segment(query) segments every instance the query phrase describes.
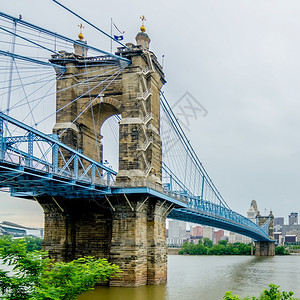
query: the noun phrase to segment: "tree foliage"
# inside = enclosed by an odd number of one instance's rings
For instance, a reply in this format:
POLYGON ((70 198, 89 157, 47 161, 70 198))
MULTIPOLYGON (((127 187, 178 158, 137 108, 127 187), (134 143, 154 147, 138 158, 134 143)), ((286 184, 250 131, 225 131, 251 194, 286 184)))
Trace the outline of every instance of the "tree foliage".
POLYGON ((219 243, 215 245, 213 245, 212 241, 207 238, 204 238, 203 245, 200 239, 199 243, 195 245, 195 244, 191 242, 189 243, 184 243, 178 253, 180 254, 201 255, 250 255, 251 253, 251 246, 250 244, 238 243, 230 244, 229 245, 227 241, 219 241, 219 243))
POLYGON ((104 259, 98 259, 91 257, 85 257, 66 263, 55 263, 47 257, 47 252, 43 251, 35 251, 31 252, 27 251, 27 244, 25 240, 14 240, 10 237, 5 237, 0 240, 0 259, 13 268, 12 272, 0 270, 0 292, 4 295, 3 299, 14 300, 73 300, 79 295, 93 288, 99 281, 105 281, 116 276, 120 271, 119 267, 109 263, 104 259))
POLYGON ((42 247, 42 242, 43 240, 41 238, 37 237, 25 236, 24 239, 26 243, 27 252, 28 251, 30 252, 35 251, 40 251, 42 247))
POLYGON ((208 239, 210 238, 204 237, 203 241, 203 245, 208 248, 210 248, 214 245, 213 244, 212 240, 208 239))
MULTIPOLYGON (((279 289, 280 286, 271 283, 269 286, 269 289, 265 289, 261 295, 257 298, 258 297, 254 297, 248 298, 250 297, 243 298, 243 300, 294 300, 292 299, 297 300, 296 298, 292 298, 293 294, 293 292, 288 292, 282 291, 282 293, 279 289)), ((227 300, 242 300, 239 295, 234 295, 233 296, 232 291, 227 291, 222 299, 227 300)))
POLYGON ((277 246, 275 249, 275 255, 288 255, 290 254, 286 249, 284 246, 277 246))

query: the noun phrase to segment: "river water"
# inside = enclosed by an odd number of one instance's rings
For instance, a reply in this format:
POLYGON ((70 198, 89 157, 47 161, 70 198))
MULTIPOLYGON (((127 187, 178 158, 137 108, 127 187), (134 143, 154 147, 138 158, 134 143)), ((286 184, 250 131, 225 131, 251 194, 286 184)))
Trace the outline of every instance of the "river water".
POLYGON ((192 256, 168 255, 168 283, 156 286, 145 286, 137 288, 118 288, 96 287, 94 292, 87 293, 79 297, 78 300, 196 300, 221 300, 227 290, 230 290, 239 295, 244 297, 249 296, 258 296, 263 289, 267 288, 269 283, 279 284, 282 290, 295 292, 294 296, 300 298, 300 256, 296 256, 292 255, 288 256, 262 257, 238 256, 192 256))

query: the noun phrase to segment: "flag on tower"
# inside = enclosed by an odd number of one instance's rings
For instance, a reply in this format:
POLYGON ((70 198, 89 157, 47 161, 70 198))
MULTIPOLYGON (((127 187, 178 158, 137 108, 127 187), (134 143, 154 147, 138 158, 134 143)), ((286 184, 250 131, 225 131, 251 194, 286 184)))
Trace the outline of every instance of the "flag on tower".
POLYGON ((115 40, 119 41, 124 39, 124 35, 125 31, 123 31, 119 30, 119 29, 111 19, 112 24, 114 27, 121 35, 115 35, 113 36, 115 40))
POLYGON ((123 40, 123 35, 119 35, 121 36, 114 35, 114 39, 120 41, 118 40, 123 40))

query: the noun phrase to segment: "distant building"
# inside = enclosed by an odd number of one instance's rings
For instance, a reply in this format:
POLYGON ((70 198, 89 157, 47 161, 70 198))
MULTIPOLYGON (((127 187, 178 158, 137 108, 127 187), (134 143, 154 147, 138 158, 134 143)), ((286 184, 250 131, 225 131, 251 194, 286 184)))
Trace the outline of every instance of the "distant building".
POLYGON ((231 232, 230 231, 228 238, 228 243, 243 243, 247 244, 251 243, 252 239, 246 236, 239 234, 231 232))
POLYGON ((296 212, 291 212, 291 214, 289 216, 289 225, 297 225, 298 223, 298 213, 296 212))
MULTIPOLYGON (((231 243, 235 243, 240 242, 238 243, 243 243, 247 244, 252 242, 252 239, 246 236, 239 234, 231 232, 230 231, 228 238, 228 242, 231 243)), ((247 218, 253 222, 256 223, 256 217, 258 213, 257 202, 254 200, 252 200, 249 208, 247 211, 247 218)))
POLYGON ((0 222, 0 236, 2 232, 2 235, 11 235, 15 237, 22 237, 28 235, 38 237, 43 237, 43 229, 41 228, 35 228, 27 227, 14 223, 6 221, 2 221, 4 222, 0 222))
POLYGON ((287 235, 295 235, 299 238, 297 239, 300 240, 300 224, 296 224, 298 225, 283 225, 282 228, 281 232, 283 237, 285 237, 287 235))
POLYGON ((277 217, 275 218, 274 219, 274 231, 277 232, 281 232, 282 230, 283 225, 284 227, 284 217, 277 217))
POLYGON ((193 238, 201 239, 203 236, 203 227, 201 226, 194 226, 196 227, 192 227, 190 231, 190 236, 193 238))
POLYGON ((280 232, 274 232, 274 239, 276 240, 277 244, 281 245, 283 244, 283 240, 282 233, 280 232))
POLYGON ((214 244, 218 244, 219 240, 221 240, 222 237, 224 237, 224 231, 222 230, 217 230, 219 231, 215 231, 214 234, 214 244))
POLYGON ((293 243, 297 242, 297 236, 295 235, 286 235, 285 238, 285 243, 293 243))
POLYGON ((206 238, 204 237, 208 238, 213 241, 213 238, 214 228, 206 226, 204 226, 203 229, 203 238, 206 238))
POLYGON ((257 204, 255 200, 252 200, 251 203, 250 207, 247 212, 247 218, 253 222, 256 223, 256 217, 258 213, 257 204))
POLYGON ((168 233, 167 244, 170 246, 182 246, 185 240, 187 240, 186 223, 187 222, 176 220, 169 220, 169 226, 168 233))
POLYGON ((2 228, 2 223, 0 223, 0 236, 5 234, 4 233, 4 232, 2 228))
POLYGON ((193 226, 195 227, 191 227, 189 240, 195 244, 197 244, 199 241, 200 240, 204 238, 208 238, 213 241, 214 244, 217 244, 222 237, 224 237, 224 231, 222 230, 216 230, 212 227, 204 226, 193 226))

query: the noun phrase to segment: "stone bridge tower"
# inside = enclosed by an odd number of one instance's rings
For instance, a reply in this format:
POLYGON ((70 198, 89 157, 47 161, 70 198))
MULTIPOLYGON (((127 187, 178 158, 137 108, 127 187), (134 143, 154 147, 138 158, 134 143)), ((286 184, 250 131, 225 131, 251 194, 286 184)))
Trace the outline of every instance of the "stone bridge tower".
MULTIPOLYGON (((275 254, 275 241, 257 241, 255 243, 255 256, 274 256, 275 254)), ((256 217, 258 226, 261 226, 266 223, 270 218, 269 229, 269 238, 273 239, 274 240, 274 217, 271 210, 270 213, 268 216, 261 216, 258 210, 258 213, 256 217)))
POLYGON ((119 125, 119 167, 117 181, 148 181, 161 185, 161 150, 160 127, 160 90, 165 81, 162 69, 155 56, 149 49, 150 39, 145 32, 145 28, 143 25, 136 37, 137 46, 128 42, 127 48, 123 47, 118 48, 117 54, 130 60, 131 62, 114 81, 110 83, 114 71, 107 71, 107 65, 112 59, 88 58, 81 54, 87 53, 76 45, 74 54, 62 52, 63 58, 55 56, 51 60, 57 64, 65 64, 67 70, 63 77, 57 81, 58 90, 66 90, 58 93, 56 107, 58 111, 53 132, 61 136, 63 142, 76 149, 81 150, 83 154, 98 161, 102 161, 101 128, 106 119, 114 115, 121 115, 122 119, 119 125), (99 86, 99 80, 107 81, 99 86), (70 105, 70 99, 78 99, 70 105))
MULTIPOLYGON (((136 45, 130 43, 118 49, 116 54, 126 58, 131 61, 130 65, 120 70, 119 76, 112 81, 117 60, 110 57, 86 57, 87 49, 83 46, 75 46, 75 53, 60 52, 61 56, 52 56, 52 62, 66 66, 66 71, 57 82, 58 93, 56 99, 57 115, 53 132, 61 136, 61 140, 72 148, 77 149, 87 156, 101 162, 103 158, 101 127, 108 118, 114 115, 122 115, 119 127, 119 168, 117 176, 117 184, 125 183, 131 185, 138 181, 155 183, 161 186, 161 150, 160 127, 160 90, 165 81, 163 71, 154 54, 149 49, 150 40, 143 25, 136 37, 136 45)), ((86 255, 106 258, 119 265, 123 271, 120 278, 111 282, 110 285, 127 286, 134 286, 164 282, 167 277, 167 266, 165 220, 169 205, 159 199, 147 197, 141 194, 113 196, 108 199, 87 199, 82 196, 78 199, 66 199, 58 197, 54 199, 38 199, 45 212, 45 230, 44 249, 48 250, 50 256, 57 260, 69 260, 86 255)), ((78 36, 83 41, 83 34, 78 36)))

